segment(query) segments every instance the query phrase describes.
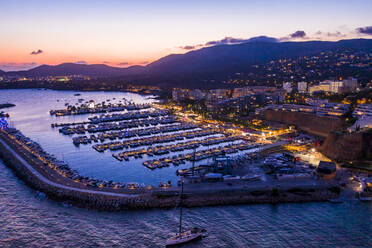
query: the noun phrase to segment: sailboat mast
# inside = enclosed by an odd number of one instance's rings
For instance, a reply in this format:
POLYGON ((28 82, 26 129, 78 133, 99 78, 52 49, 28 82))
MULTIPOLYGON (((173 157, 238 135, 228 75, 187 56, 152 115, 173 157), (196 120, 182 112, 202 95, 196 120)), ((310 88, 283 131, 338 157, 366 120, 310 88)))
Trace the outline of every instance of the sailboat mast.
POLYGON ((182 199, 184 186, 183 182, 184 183, 182 179, 181 184, 181 188, 180 203, 180 214, 179 229, 179 234, 183 233, 182 232, 182 199))
POLYGON ((196 146, 194 146, 193 158, 192 169, 192 176, 194 176, 194 170, 195 160, 196 146))

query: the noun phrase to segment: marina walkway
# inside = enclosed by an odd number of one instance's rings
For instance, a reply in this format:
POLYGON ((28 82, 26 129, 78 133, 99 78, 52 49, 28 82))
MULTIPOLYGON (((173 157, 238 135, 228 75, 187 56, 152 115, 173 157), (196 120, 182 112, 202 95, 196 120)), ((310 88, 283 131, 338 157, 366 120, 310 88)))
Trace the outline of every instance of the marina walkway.
POLYGON ((134 198, 138 197, 138 195, 132 194, 119 193, 107 192, 91 190, 87 189, 83 189, 71 187, 56 183, 48 179, 42 175, 17 153, 5 142, 1 139, 0 138, 0 143, 7 148, 7 150, 21 162, 23 166, 25 166, 29 171, 31 173, 36 177, 42 182, 49 185, 54 187, 77 192, 81 193, 96 194, 94 195, 109 196, 121 197, 130 198, 134 198))

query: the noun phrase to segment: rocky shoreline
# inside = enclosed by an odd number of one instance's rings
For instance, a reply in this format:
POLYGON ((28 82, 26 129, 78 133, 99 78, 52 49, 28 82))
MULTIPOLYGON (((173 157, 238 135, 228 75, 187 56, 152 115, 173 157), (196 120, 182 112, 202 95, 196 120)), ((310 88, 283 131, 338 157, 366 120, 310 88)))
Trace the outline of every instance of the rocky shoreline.
MULTIPOLYGON (((22 179, 26 184, 35 189, 46 194, 49 198, 58 201, 66 202, 75 206, 80 207, 108 211, 117 211, 127 209, 171 208, 178 206, 180 200, 178 188, 166 190, 159 189, 153 190, 144 190, 143 192, 123 193, 115 193, 103 191, 85 190, 77 188, 68 187, 48 180, 42 180, 41 175, 37 175, 26 166, 25 161, 21 157, 10 150, 10 147, 4 139, 0 139, 0 157, 8 167, 12 169, 18 177, 22 179)), ((330 185, 322 187, 293 188, 287 189, 265 188, 261 190, 254 190, 247 188, 219 190, 202 190, 199 192, 186 192, 183 198, 183 205, 187 207, 194 207, 241 204, 267 203, 274 204, 284 202, 298 202, 325 201, 329 199, 338 197, 338 187, 330 185)))

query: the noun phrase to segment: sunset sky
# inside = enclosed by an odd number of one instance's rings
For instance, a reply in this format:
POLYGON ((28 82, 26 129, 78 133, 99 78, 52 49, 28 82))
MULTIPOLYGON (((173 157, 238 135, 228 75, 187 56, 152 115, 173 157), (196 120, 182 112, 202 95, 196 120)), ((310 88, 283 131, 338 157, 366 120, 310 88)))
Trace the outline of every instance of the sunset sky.
MULTIPOLYGON (((372 0, 314 0, 310 1, 276 0, 266 0, 192 1, 170 1, 166 0, 146 1, 105 0, 100 1, 88 0, 39 1, 29 0, 0 0, 0 69, 8 71, 26 69, 43 64, 57 64, 65 62, 94 63, 105 63, 109 65, 126 67, 135 64, 146 64, 170 53, 184 53, 193 48, 199 48, 211 41, 218 41, 228 37, 243 39, 264 35, 282 40, 335 40, 351 38, 372 38, 372 0)), ((226 39, 221 42, 236 43, 235 39, 226 39)))

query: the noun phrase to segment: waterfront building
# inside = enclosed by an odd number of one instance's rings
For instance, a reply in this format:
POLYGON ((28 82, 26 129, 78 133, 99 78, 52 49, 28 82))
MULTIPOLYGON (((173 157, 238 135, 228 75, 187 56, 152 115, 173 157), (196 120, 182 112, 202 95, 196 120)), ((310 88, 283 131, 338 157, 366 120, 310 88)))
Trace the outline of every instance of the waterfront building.
POLYGON ((299 94, 300 93, 306 93, 307 91, 307 82, 298 82, 297 86, 299 94))
POLYGON ((333 103, 330 103, 323 105, 320 107, 318 107, 316 111, 317 115, 324 115, 337 116, 341 116, 343 115, 349 110, 350 106, 349 104, 333 103))
POLYGON ((330 90, 330 86, 331 85, 327 84, 322 83, 324 84, 315 85, 308 88, 309 94, 313 94, 315 92, 329 92, 330 90))
POLYGON ((351 78, 345 79, 343 81, 343 92, 356 92, 358 88, 358 80, 354 78, 350 77, 351 78))
POLYGON ((281 111, 300 112, 313 113, 320 116, 328 115, 329 116, 341 116, 345 114, 349 109, 349 104, 331 103, 326 103, 328 104, 323 104, 319 106, 317 105, 306 105, 290 104, 276 105, 274 104, 268 105, 263 109, 262 109, 258 112, 257 110, 256 113, 257 113, 261 112, 266 109, 278 111, 283 110, 281 111))
POLYGON ((355 117, 366 116, 372 116, 372 104, 358 104, 353 113, 354 118, 355 117))
POLYGON ((358 86, 358 80, 354 78, 349 78, 341 81, 330 80, 326 80, 319 83, 319 85, 315 85, 308 88, 309 93, 312 94, 315 92, 327 92, 335 94, 337 94, 349 92, 354 92, 357 90, 358 86))
POLYGON ((287 93, 291 93, 292 91, 292 86, 291 82, 287 82, 283 83, 283 88, 287 93))
POLYGON ((209 92, 206 97, 208 101, 209 100, 220 100, 228 98, 230 91, 231 90, 225 89, 211 89, 213 90, 209 90, 209 92))
POLYGON ((330 90, 329 90, 331 93, 338 94, 343 92, 343 82, 341 81, 330 81, 330 90))

